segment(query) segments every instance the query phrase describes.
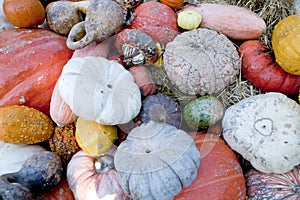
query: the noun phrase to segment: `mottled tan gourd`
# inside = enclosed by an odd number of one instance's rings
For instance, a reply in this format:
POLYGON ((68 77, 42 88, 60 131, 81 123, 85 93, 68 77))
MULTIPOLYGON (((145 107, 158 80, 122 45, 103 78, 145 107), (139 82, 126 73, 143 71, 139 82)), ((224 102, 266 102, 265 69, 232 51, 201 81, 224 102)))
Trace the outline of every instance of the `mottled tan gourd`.
POLYGON ((246 98, 228 108, 225 112, 222 123, 223 129, 223 137, 231 148, 243 156, 243 158, 249 161, 255 169, 265 173, 284 173, 291 170, 300 163, 300 106, 295 100, 289 98, 284 94, 276 92, 271 92, 264 94, 260 94, 246 98))

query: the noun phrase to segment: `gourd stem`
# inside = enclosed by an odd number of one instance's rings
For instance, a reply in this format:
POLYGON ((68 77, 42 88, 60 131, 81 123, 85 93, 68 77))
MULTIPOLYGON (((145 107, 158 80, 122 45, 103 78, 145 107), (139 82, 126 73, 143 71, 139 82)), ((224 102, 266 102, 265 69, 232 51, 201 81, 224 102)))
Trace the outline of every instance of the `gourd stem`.
POLYGON ((112 169, 114 169, 114 160, 113 156, 107 154, 103 154, 103 155, 98 156, 100 157, 95 157, 94 163, 94 167, 97 174, 101 174, 109 172, 112 169))

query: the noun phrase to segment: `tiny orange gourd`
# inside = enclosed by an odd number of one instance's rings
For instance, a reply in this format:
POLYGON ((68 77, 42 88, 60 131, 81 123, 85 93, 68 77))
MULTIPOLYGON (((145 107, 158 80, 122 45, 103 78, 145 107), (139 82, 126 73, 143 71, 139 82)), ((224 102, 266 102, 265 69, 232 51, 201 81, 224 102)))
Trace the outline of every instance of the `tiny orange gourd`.
POLYGON ((45 9, 42 4, 39 0, 4 0, 3 3, 3 11, 5 15, 9 22, 13 24, 15 26, 23 28, 34 27, 39 25, 43 23, 45 19, 45 9))
POLYGON ((184 0, 160 0, 159 2, 164 4, 175 10, 178 10, 182 8, 184 4, 184 0))
POLYGON ((272 45, 277 63, 281 66, 282 69, 291 74, 300 75, 300 52, 298 47, 300 46, 300 36, 299 38, 300 30, 300 15, 291 15, 279 21, 279 22, 274 28, 272 35, 272 45))

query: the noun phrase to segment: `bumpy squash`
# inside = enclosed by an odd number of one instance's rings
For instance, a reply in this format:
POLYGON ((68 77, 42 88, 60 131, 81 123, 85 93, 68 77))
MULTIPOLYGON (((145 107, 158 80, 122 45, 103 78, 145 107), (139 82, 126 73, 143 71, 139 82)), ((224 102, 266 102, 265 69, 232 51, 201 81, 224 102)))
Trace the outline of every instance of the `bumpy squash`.
POLYGON ((45 29, 11 29, 0 33, 0 70, 1 74, 0 85, 0 106, 17 105, 25 105, 39 110, 49 115, 50 101, 53 89, 65 63, 71 58, 73 51, 67 48, 65 38, 45 29))
POLYGON ((285 18, 278 23, 274 28, 272 35, 272 45, 277 63, 286 71, 291 74, 300 75, 300 53, 298 49, 300 44, 300 40, 299 36, 300 32, 300 15, 292 15, 285 18))

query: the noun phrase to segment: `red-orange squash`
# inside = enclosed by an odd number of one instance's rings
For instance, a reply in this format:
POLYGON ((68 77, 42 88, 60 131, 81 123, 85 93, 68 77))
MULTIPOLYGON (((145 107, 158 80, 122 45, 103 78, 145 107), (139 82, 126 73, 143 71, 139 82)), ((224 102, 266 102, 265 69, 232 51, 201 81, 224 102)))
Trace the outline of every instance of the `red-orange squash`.
POLYGON ((157 2, 146 2, 139 5, 134 11, 135 16, 131 24, 131 28, 140 30, 148 35, 155 41, 165 45, 167 43, 171 41, 175 38, 178 33, 177 18, 177 14, 168 6, 164 4, 157 2))
POLYGON ((246 199, 246 191, 245 180, 243 174, 242 169, 237 158, 235 154, 225 142, 222 138, 218 136, 213 134, 197 133, 189 133, 193 138, 198 149, 200 153, 201 159, 200 167, 198 168, 197 177, 192 183, 189 187, 183 189, 174 199, 177 200, 196 200, 200 199, 211 200, 222 200, 226 199, 231 200, 241 200, 246 199))
POLYGON ((294 75, 287 72, 282 69, 276 62, 272 56, 268 53, 264 43, 257 40, 249 40, 244 42, 240 45, 239 52, 242 58, 242 74, 251 84, 265 92, 280 92, 287 95, 293 95, 298 94, 300 87, 300 76, 294 75))
POLYGON ((0 33, 0 103, 0 107, 11 105, 25 105, 39 110, 47 114, 49 114, 51 96, 55 85, 61 73, 63 67, 67 61, 71 58, 73 51, 67 48, 66 43, 66 38, 45 29, 10 29, 0 33))

